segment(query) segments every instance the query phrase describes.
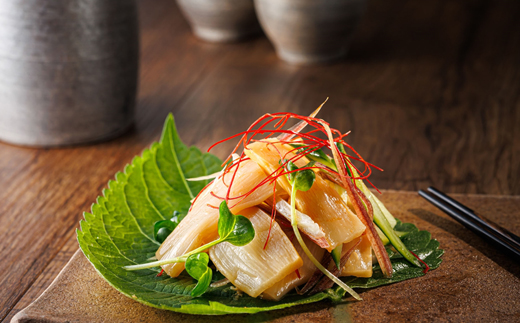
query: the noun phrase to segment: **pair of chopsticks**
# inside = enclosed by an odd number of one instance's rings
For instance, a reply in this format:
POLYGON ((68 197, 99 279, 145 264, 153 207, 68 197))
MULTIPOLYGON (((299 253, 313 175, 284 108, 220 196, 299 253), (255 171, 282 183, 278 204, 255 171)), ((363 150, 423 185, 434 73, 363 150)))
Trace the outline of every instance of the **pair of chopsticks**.
POLYGON ((432 187, 429 187, 427 192, 423 190, 419 190, 419 195, 475 233, 488 240, 502 247, 519 258, 520 260, 520 237, 494 223, 480 215, 479 215, 469 208, 446 195, 442 192, 432 187))

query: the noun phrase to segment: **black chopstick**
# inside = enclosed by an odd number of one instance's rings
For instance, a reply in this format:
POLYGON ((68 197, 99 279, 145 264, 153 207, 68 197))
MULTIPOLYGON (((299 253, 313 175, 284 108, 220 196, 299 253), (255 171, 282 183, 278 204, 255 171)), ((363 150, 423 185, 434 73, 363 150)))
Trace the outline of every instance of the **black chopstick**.
POLYGON ((443 193, 430 186, 429 193, 423 190, 419 190, 419 195, 421 196, 434 205, 466 227, 483 238, 493 242, 502 247, 520 259, 520 244, 511 237, 489 224, 476 215, 472 210, 452 199, 443 193))
POLYGON ((518 243, 520 249, 520 237, 490 220, 477 213, 471 209, 457 201, 448 196, 444 193, 435 188, 430 186, 428 189, 429 192, 459 210, 463 213, 471 218, 481 225, 485 226, 489 225, 498 232, 498 234, 505 236, 506 239, 511 239, 518 243))

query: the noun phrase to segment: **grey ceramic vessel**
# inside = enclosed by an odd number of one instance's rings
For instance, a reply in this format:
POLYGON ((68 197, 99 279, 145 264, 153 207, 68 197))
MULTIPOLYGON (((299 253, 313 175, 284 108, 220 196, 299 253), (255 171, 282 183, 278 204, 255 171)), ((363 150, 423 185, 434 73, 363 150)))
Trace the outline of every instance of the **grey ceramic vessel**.
POLYGON ((366 7, 366 0, 254 0, 257 15, 261 25, 268 37, 272 42, 279 57, 288 62, 298 64, 309 64, 332 61, 346 55, 351 37, 366 7))
POLYGON ((0 7, 0 76, 0 140, 14 144, 45 147, 78 144, 106 139, 116 136, 126 130, 132 122, 137 83, 138 61, 138 30, 136 2, 132 0, 0 0, 0 7))
POLYGON ((190 24, 194 34, 205 41, 216 42, 230 42, 240 40, 261 32, 255 13, 253 0, 176 0, 190 24))

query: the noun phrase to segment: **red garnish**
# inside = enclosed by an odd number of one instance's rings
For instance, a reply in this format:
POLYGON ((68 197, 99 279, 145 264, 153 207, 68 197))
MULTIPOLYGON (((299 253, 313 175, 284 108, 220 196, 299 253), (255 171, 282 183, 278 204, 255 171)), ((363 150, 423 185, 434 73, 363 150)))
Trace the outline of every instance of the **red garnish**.
POLYGON ((271 232, 272 226, 276 216, 276 208, 274 207, 276 204, 276 185, 273 185, 273 207, 271 213, 271 219, 268 234, 263 249, 265 250, 268 244, 271 232))
POLYGON ((295 272, 299 280, 300 278, 301 280, 301 277, 298 269, 296 269, 295 272))
POLYGON ((412 255, 416 257, 425 267, 424 271, 423 272, 425 275, 430 269, 430 267, 421 259, 414 253, 411 251, 409 252, 413 254, 412 255))
MULTIPOLYGON (((242 145, 244 151, 251 142, 264 142, 277 150, 281 160, 287 160, 248 192, 237 196, 230 196, 232 186, 241 163, 248 159, 242 150, 240 157, 223 170, 222 181, 228 173, 232 172, 225 198, 218 196, 212 192, 209 193, 216 198, 225 200, 228 204, 231 200, 235 201, 230 209, 249 196, 263 185, 273 185, 273 196, 275 193, 277 179, 290 173, 286 168, 288 161, 294 162, 314 151, 325 147, 331 150, 340 169, 336 172, 322 165, 316 165, 299 169, 324 169, 341 178, 350 198, 354 199, 359 218, 365 217, 369 220, 372 212, 367 212, 359 206, 366 197, 360 195, 352 183, 356 180, 367 180, 369 184, 376 188, 368 179, 372 172, 372 167, 378 170, 382 170, 364 160, 360 154, 347 143, 343 139, 351 132, 343 133, 336 129, 330 128, 328 123, 323 120, 310 116, 303 116, 286 112, 265 114, 252 123, 247 130, 226 138, 215 143, 209 148, 208 152, 216 146, 234 138, 240 138, 228 158, 224 162, 224 166, 242 145), (278 133, 278 142, 284 144, 296 143, 292 138, 297 136, 298 142, 306 146, 303 151, 299 152, 300 148, 294 148, 284 154, 280 153, 272 141, 264 140, 278 133), (288 130, 282 129, 291 118, 300 122, 296 126, 288 130), (345 148, 352 152, 351 154, 341 153, 335 145, 340 142, 345 148), (356 169, 359 176, 355 177, 348 176, 347 169, 356 169), (362 170, 355 166, 351 160, 357 161, 363 164, 362 170), (301 132, 306 125, 310 127, 309 131, 301 132), (317 137, 320 133, 329 139, 324 139, 317 137), (256 136, 262 136, 262 139, 257 139, 256 136)), ((368 237, 372 244, 377 244, 372 221, 366 224, 371 232, 368 237)), ((263 249, 267 247, 273 223, 277 214, 273 207, 269 231, 263 249)), ((388 266, 389 261, 384 261, 383 270, 387 276, 391 276, 391 270, 388 266)), ((378 258, 383 261, 384 255, 380 253, 378 258)), ((368 221, 361 219, 363 223, 368 221)))
MULTIPOLYGON (((222 140, 211 146, 208 151, 217 145, 224 142, 237 137, 242 136, 232 153, 237 151, 241 144, 245 147, 251 142, 256 135, 266 135, 271 136, 276 133, 291 135, 296 135, 302 139, 304 144, 312 146, 318 144, 318 148, 325 147, 331 148, 328 141, 317 137, 311 134, 317 132, 326 133, 323 126, 319 123, 324 123, 323 120, 315 118, 302 116, 291 113, 276 113, 272 114, 267 114, 261 117, 256 121, 245 131, 222 140), (281 129, 290 118, 300 120, 304 120, 309 125, 315 128, 305 133, 299 133, 289 130, 285 130, 281 129), (275 129, 263 129, 276 119, 275 129), (269 119, 256 129, 252 129, 266 119, 269 119)), ((364 163, 364 170, 360 172, 360 178, 366 179, 371 174, 371 167, 378 168, 364 160, 359 153, 342 139, 348 134, 341 134, 337 129, 331 129, 332 133, 339 136, 333 140, 342 144, 353 152, 355 156, 349 155, 344 156, 364 163)), ((231 154, 226 161, 226 162, 231 158, 231 154)), ((310 153, 310 149, 309 151, 304 154, 310 153)))
POLYGON ((216 198, 220 200, 224 200, 224 198, 222 197, 217 196, 212 190, 210 193, 210 195, 211 195, 216 198))
POLYGON ((332 151, 335 162, 338 169, 339 176, 348 195, 349 199, 352 203, 359 219, 366 226, 366 234, 381 267, 382 274, 386 277, 391 277, 393 272, 392 264, 384 247, 381 240, 378 235, 373 222, 366 210, 359 196, 356 191, 356 187, 353 182, 352 178, 348 173, 352 174, 352 170, 347 171, 349 164, 345 162, 345 159, 343 155, 333 143, 334 139, 333 138, 332 131, 328 128, 328 124, 324 123, 324 127, 326 128, 328 138, 331 143, 330 147, 332 151))
POLYGON ((162 269, 160 273, 155 276, 158 277, 162 276, 163 272, 164 274, 164 269, 162 269))

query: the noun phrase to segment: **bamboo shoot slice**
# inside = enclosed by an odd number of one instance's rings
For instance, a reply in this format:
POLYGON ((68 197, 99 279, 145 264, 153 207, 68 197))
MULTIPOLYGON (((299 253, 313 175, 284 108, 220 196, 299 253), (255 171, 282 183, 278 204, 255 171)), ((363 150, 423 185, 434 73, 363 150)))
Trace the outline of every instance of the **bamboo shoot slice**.
MULTIPOLYGON (((331 251, 340 244, 349 242, 362 235, 365 230, 365 227, 355 214, 349 209, 331 183, 318 176, 317 176, 313 186, 306 192, 297 191, 295 204, 297 209, 306 214, 324 230, 329 247, 326 250, 331 251)), ((292 159, 295 155, 291 152, 293 148, 289 146, 272 140, 257 142, 249 145, 245 151, 246 155, 254 161, 269 174, 278 171, 280 159, 292 159)), ((277 182, 283 189, 289 193, 291 192, 291 187, 284 175, 277 178, 277 182)), ((309 161, 304 157, 293 162, 299 167, 303 166, 309 161)))
POLYGON ((311 189, 305 192, 298 191, 296 194, 296 204, 298 209, 307 214, 322 227, 330 244, 330 248, 326 248, 329 252, 342 243, 347 243, 361 236, 365 232, 365 227, 354 213, 350 211, 337 192, 331 187, 329 182, 325 181, 321 177, 317 177, 311 189))
MULTIPOLYGON (((288 152, 294 148, 281 144, 275 139, 266 139, 261 141, 250 144, 244 151, 245 154, 254 161, 268 174, 274 174, 280 167, 279 163, 281 159, 291 159, 296 155, 288 152)), ((285 176, 281 176, 277 178, 277 182, 283 190, 290 194, 291 190, 291 186, 285 176)), ((299 167, 301 167, 309 161, 305 157, 293 162, 299 167)))
MULTIPOLYGON (((290 291, 294 289, 294 288, 307 282, 316 270, 315 266, 312 262, 306 255, 296 239, 293 239, 293 244, 303 261, 303 265, 298 270, 298 274, 294 271, 263 292, 262 295, 264 299, 278 301, 290 291)), ((318 260, 322 258, 325 251, 313 242, 307 237, 303 237, 303 239, 310 251, 314 256, 318 260)))
MULTIPOLYGON (((324 232, 322 228, 307 215, 297 210, 296 211, 296 216, 298 220, 298 228, 313 241, 322 248, 329 248, 330 246, 327 240, 324 232)), ((275 207, 278 213, 285 217, 291 223, 291 207, 289 203, 283 199, 276 195, 276 202, 275 207)), ((268 204, 272 204, 272 199, 267 199, 268 204)))
POLYGON ((241 211, 240 214, 250 219, 255 231, 255 237, 249 244, 239 247, 226 242, 220 243, 209 250, 210 258, 221 273, 237 288, 251 296, 256 297, 280 280, 302 266, 303 261, 287 236, 275 221, 272 225, 269 243, 264 247, 269 231, 271 220, 270 216, 258 208, 250 208, 241 211))
MULTIPOLYGON (((354 250, 350 256, 346 264, 343 268, 340 276, 372 277, 372 250, 369 239, 364 234, 360 243, 354 250)), ((346 252, 352 247, 348 245, 354 244, 353 243, 343 244, 343 251, 346 252)))
MULTIPOLYGON (((156 253, 157 260, 171 259, 182 255, 218 238, 217 226, 219 215, 219 211, 211 206, 219 207, 221 200, 210 193, 213 192, 216 196, 223 197, 225 196, 232 178, 234 169, 233 169, 222 178, 215 179, 215 182, 205 189, 197 199, 191 210, 172 233, 167 237, 156 253)), ((246 160, 241 162, 236 174, 229 197, 237 197, 247 193, 259 183, 266 178, 264 171, 255 163, 249 160, 246 160)), ((272 195, 273 189, 273 185, 263 185, 246 198, 242 200, 230 200, 229 205, 232 213, 236 214, 246 208, 259 204, 272 195)), ((165 272, 172 277, 178 276, 184 269, 184 263, 175 263, 162 266, 165 272)))

